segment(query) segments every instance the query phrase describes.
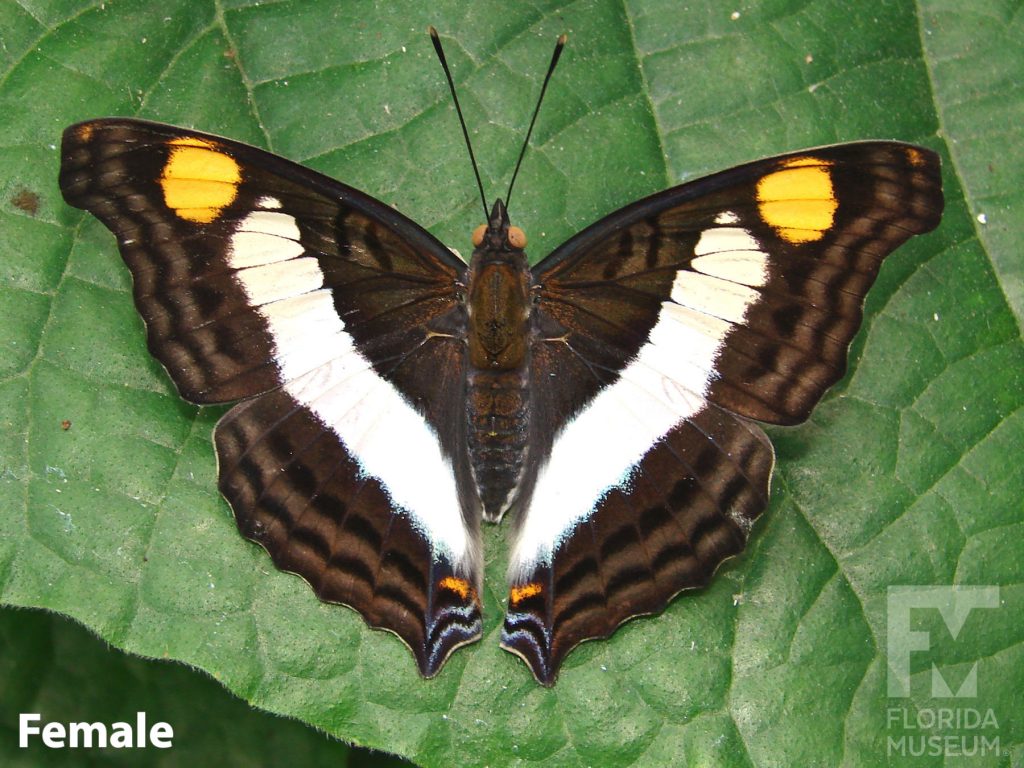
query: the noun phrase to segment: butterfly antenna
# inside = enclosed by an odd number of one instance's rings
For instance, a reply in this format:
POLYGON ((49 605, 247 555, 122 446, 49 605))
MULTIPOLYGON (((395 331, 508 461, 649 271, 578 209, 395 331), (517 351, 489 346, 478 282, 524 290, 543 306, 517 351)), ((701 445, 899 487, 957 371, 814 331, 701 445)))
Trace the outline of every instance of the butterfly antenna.
POLYGON ((437 30, 431 25, 428 29, 433 45, 447 79, 461 126, 480 194, 484 213, 484 220, 488 221, 489 217, 485 195, 468 131, 459 102, 451 73, 444 54, 437 30))
POLYGON ((505 201, 507 210, 512 190, 527 148, 548 84, 551 78, 567 40, 567 34, 562 34, 558 39, 540 93, 526 136, 511 179, 505 201))

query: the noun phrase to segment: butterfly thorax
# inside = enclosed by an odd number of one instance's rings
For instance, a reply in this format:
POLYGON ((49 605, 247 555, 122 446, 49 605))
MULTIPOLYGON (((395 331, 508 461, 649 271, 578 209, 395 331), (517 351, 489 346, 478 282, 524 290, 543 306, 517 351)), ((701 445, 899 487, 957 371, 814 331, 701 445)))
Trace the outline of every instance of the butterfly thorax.
POLYGON ((467 337, 467 443, 473 475, 483 507, 484 519, 498 521, 514 501, 526 459, 529 418, 528 375, 529 371, 530 292, 531 278, 525 252, 509 243, 509 221, 503 205, 499 199, 473 254, 468 274, 466 298, 468 320, 467 337))

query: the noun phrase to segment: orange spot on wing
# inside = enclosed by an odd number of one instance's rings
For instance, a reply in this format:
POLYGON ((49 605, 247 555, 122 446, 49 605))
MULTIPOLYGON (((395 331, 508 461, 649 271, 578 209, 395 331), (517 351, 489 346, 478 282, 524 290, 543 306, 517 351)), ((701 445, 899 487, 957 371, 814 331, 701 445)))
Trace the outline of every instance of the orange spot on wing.
POLYGON ((908 160, 913 167, 920 167, 926 164, 926 158, 925 154, 915 147, 910 147, 906 149, 908 160))
POLYGON ((516 605, 524 600, 542 593, 542 588, 541 584, 533 582, 520 586, 511 588, 510 593, 510 604, 516 605))
POLYGON ((830 171, 830 162, 810 157, 798 157, 785 161, 779 170, 769 173, 757 182, 757 199, 761 217, 783 239, 794 244, 799 244, 819 240, 832 225, 838 205, 830 171))
POLYGON ((453 576, 449 576, 440 580, 439 587, 458 594, 464 601, 472 596, 475 600, 475 591, 468 581, 453 576))
POLYGON ((166 205, 181 218, 197 223, 209 223, 217 218, 222 210, 234 201, 241 179, 241 168, 233 158, 219 150, 213 142, 193 137, 181 137, 170 142, 171 150, 160 180, 166 205))

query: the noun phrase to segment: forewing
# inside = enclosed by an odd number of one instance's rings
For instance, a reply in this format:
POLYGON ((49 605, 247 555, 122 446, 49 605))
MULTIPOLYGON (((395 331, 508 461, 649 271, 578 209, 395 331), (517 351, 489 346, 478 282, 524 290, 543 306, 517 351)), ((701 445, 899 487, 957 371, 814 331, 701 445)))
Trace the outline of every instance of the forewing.
POLYGON ((457 304, 456 286, 466 266, 426 231, 390 207, 332 179, 254 147, 166 125, 126 119, 107 119, 72 125, 64 134, 60 186, 67 202, 95 214, 116 234, 122 254, 132 273, 135 301, 147 327, 150 351, 164 364, 183 397, 199 404, 230 402, 265 392, 316 367, 331 354, 328 342, 336 314, 360 345, 363 354, 407 391, 406 376, 390 374, 406 353, 423 341, 429 323, 445 324, 457 304))
POLYGON ((745 165, 660 193, 614 213, 568 241, 534 268, 543 333, 535 348, 538 376, 554 372, 564 383, 550 408, 555 432, 639 352, 668 305, 673 305, 678 354, 685 357, 697 390, 732 412, 771 423, 791 424, 803 421, 828 387, 844 376, 848 346, 860 326, 864 298, 885 257, 911 236, 932 230, 938 223, 943 205, 938 157, 927 149, 894 142, 862 142, 802 151, 745 165))
POLYGON ((531 369, 537 428, 535 442, 544 452, 530 503, 519 523, 512 559, 509 609, 502 644, 525 658, 540 682, 551 683, 566 652, 585 639, 606 636, 629 616, 660 611, 680 589, 705 584, 723 559, 742 550, 750 525, 766 504, 773 451, 760 429, 746 418, 787 425, 804 421, 827 388, 843 377, 849 345, 861 322, 863 300, 886 256, 911 236, 936 227, 943 205, 937 155, 925 149, 892 142, 865 142, 803 151, 742 166, 637 202, 583 231, 534 268, 536 320, 531 369))
POLYGON ((434 674, 452 649, 479 636, 479 554, 474 510, 461 501, 466 472, 460 449, 463 315, 457 291, 466 266, 427 232, 386 205, 340 183, 261 150, 207 134, 131 119, 107 119, 72 125, 64 134, 60 185, 67 202, 92 212, 113 231, 133 278, 135 302, 147 326, 149 346, 187 400, 203 404, 253 398, 229 411, 215 431, 222 491, 233 508, 241 532, 266 547, 278 566, 302 575, 324 599, 352 605, 373 626, 393 630, 414 650, 423 674, 434 674))

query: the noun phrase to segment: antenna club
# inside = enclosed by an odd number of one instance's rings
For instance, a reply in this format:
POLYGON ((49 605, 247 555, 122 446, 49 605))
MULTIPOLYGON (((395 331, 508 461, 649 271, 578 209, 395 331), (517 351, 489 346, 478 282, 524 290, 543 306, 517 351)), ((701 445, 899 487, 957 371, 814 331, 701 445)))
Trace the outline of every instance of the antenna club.
POLYGON ((427 30, 429 35, 436 40, 439 36, 439 35, 436 29, 433 25, 429 25, 427 30))
POLYGON ((562 33, 558 38, 556 44, 559 46, 564 46, 567 42, 568 37, 566 33, 562 33))

